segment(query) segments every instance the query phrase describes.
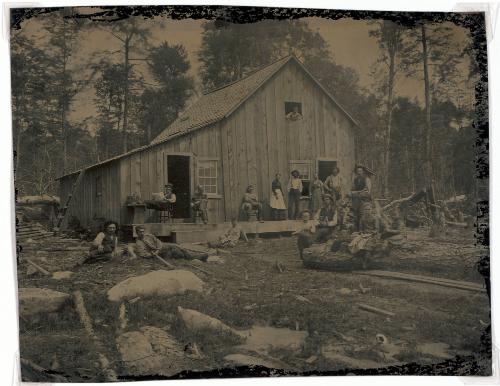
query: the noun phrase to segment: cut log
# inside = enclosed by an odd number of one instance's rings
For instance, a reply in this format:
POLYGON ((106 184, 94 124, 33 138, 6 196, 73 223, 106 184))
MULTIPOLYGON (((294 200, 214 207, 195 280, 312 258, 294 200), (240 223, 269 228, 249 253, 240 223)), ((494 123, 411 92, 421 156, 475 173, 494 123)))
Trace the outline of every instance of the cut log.
POLYGON ((441 278, 430 277, 389 271, 379 271, 375 270, 373 271, 356 271, 357 274, 387 278, 406 281, 424 283, 447 287, 479 292, 486 292, 486 290, 482 285, 471 282, 460 281, 441 278))
POLYGON ((465 228, 469 227, 468 226, 468 224, 464 222, 458 222, 446 221, 446 225, 454 227, 465 228))
POLYGON ((51 275, 50 272, 41 267, 29 259, 26 259, 27 263, 29 264, 35 268, 40 272, 44 274, 49 276, 51 275))
POLYGON ((396 314, 392 312, 388 311, 375 307, 360 303, 357 304, 357 305, 360 309, 378 314, 389 317, 394 317, 396 314))
POLYGON ((110 368, 110 363, 106 356, 102 352, 106 349, 100 339, 96 336, 92 325, 92 321, 85 307, 83 297, 80 291, 75 291, 73 294, 75 307, 78 314, 86 332, 90 336, 93 341, 95 348, 97 354, 99 358, 99 362, 103 371, 106 381, 113 382, 118 381, 117 375, 115 371, 110 368))

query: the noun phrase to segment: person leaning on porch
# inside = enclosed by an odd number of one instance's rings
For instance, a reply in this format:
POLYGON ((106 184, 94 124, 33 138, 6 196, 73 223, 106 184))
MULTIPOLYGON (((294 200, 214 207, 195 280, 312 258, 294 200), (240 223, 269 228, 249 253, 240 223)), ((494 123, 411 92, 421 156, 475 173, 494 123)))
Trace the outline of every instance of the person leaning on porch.
POLYGON ((218 240, 214 242, 210 242, 209 245, 212 248, 224 248, 228 247, 231 248, 236 246, 240 239, 242 239, 246 242, 248 242, 248 238, 246 234, 242 228, 238 225, 237 218, 233 217, 231 220, 231 227, 223 234, 219 236, 218 240))
POLYGON ((322 200, 324 192, 324 184, 319 178, 318 174, 316 172, 314 175, 314 179, 311 185, 311 195, 310 204, 311 218, 316 219, 322 206, 322 200))
POLYGON ((300 174, 298 170, 293 170, 291 173, 291 177, 288 184, 288 218, 291 220, 295 220, 299 217, 300 203, 300 198, 302 193, 303 187, 302 181, 300 178, 300 174))
POLYGON ((156 255, 165 258, 183 259, 192 260, 196 259, 201 260, 205 260, 209 257, 207 253, 200 253, 189 251, 172 243, 165 243, 160 240, 154 235, 146 232, 145 227, 140 225, 135 228, 137 236, 134 247, 130 251, 133 257, 148 258, 152 258, 156 255))
POLYGON ((280 179, 281 179, 281 174, 276 172, 275 178, 272 182, 272 190, 270 198, 270 205, 272 212, 272 218, 274 221, 283 219, 283 216, 280 214, 287 209, 284 200, 284 196, 280 179))
POLYGON ((207 206, 208 202, 207 198, 207 194, 205 194, 202 186, 198 185, 192 199, 191 204, 194 219, 195 221, 198 214, 201 218, 204 224, 208 224, 208 217, 207 206))
POLYGON ((247 220, 252 211, 257 211, 257 218, 261 221, 261 213, 262 205, 258 200, 257 196, 254 192, 254 186, 250 184, 247 188, 245 193, 243 197, 242 208, 243 212, 247 215, 247 220))

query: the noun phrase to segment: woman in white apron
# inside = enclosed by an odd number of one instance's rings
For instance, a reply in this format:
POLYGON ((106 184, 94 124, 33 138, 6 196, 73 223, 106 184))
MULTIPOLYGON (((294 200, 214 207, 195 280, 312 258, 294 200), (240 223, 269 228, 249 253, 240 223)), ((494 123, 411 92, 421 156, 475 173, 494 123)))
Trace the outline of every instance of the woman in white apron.
POLYGON ((270 205, 272 212, 272 216, 273 220, 284 220, 284 214, 287 208, 284 201, 284 197, 281 184, 280 177, 281 179, 281 173, 277 173, 272 183, 272 190, 270 200, 270 205))

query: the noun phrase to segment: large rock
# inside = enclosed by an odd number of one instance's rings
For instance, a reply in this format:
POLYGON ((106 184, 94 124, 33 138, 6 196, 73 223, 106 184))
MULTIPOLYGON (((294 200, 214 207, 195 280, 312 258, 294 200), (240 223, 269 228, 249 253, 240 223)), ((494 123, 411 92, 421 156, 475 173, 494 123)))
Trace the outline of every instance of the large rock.
POLYGON ((20 314, 23 316, 30 316, 38 314, 49 313, 58 311, 69 303, 71 296, 68 294, 44 288, 20 288, 18 292, 19 298, 19 304, 20 314))
POLYGON ((197 277, 194 273, 186 270, 172 270, 168 271, 162 270, 157 270, 144 275, 129 278, 119 283, 110 289, 107 294, 110 301, 117 302, 134 298, 140 296, 162 296, 180 294, 190 291, 202 292, 203 288, 203 281, 197 277))
POLYGON ((185 369, 184 362, 184 353, 181 345, 171 336, 165 331, 159 328, 150 326, 146 326, 137 331, 126 332, 120 335, 116 340, 116 344, 125 368, 127 375, 154 375, 171 376, 185 369))
POLYGON ((234 329, 217 319, 191 309, 185 309, 179 306, 178 309, 179 315, 187 329, 193 331, 199 331, 208 330, 219 335, 233 338, 240 341, 246 337, 245 331, 238 331, 234 329))
POLYGON ((239 347, 248 351, 261 352, 268 352, 274 350, 284 350, 294 352, 300 351, 304 345, 308 335, 307 331, 297 331, 286 328, 278 328, 263 326, 255 326, 250 329, 245 331, 244 333, 247 337, 245 343, 239 347))
POLYGON ((288 369, 289 366, 280 361, 273 358, 266 358, 264 359, 259 357, 243 354, 230 354, 225 356, 224 359, 225 361, 237 366, 263 366, 272 369, 288 369))

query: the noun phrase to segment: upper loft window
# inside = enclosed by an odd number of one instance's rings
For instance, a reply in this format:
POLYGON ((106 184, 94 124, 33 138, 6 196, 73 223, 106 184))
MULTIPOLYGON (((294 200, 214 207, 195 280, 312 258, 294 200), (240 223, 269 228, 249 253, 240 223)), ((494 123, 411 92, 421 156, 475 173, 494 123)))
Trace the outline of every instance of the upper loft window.
POLYGON ((302 114, 302 104, 299 102, 292 102, 288 101, 290 102, 285 102, 285 115, 288 120, 295 121, 302 119, 303 115, 302 114))

